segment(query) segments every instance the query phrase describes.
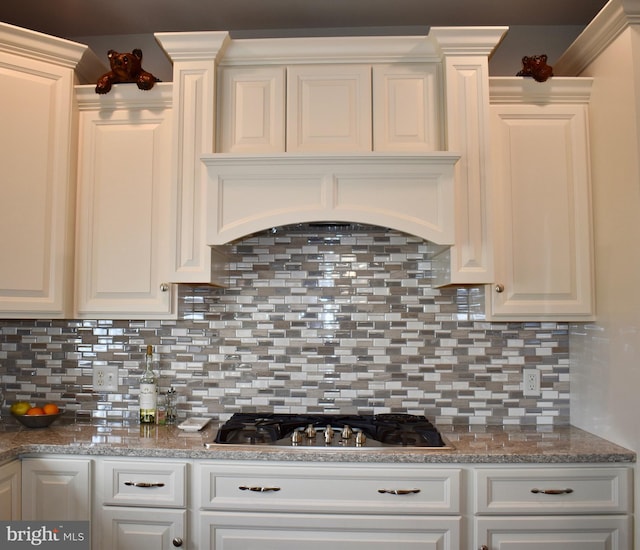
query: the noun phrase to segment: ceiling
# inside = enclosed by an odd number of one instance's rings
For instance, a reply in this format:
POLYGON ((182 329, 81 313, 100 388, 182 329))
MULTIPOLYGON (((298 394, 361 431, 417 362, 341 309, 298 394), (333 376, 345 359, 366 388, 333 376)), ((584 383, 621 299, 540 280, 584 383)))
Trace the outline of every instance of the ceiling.
POLYGON ((278 36, 285 31, 297 30, 299 35, 318 33, 320 29, 379 27, 527 25, 586 25, 605 4, 607 0, 316 0, 55 0, 47 2, 40 0, 0 0, 0 21, 65 38, 177 31, 202 31, 211 30, 250 31, 253 35, 278 36))

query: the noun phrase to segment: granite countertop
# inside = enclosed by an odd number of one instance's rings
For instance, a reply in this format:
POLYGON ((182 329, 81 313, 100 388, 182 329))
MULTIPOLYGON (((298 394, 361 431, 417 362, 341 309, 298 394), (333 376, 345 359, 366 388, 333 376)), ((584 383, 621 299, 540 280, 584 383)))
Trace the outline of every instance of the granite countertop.
POLYGON ((452 447, 446 450, 387 448, 383 450, 363 449, 304 449, 284 447, 276 448, 218 445, 208 448, 204 445, 213 441, 218 425, 214 420, 200 432, 185 432, 174 426, 125 426, 114 424, 82 424, 63 417, 46 429, 30 429, 17 424, 13 418, 3 417, 0 423, 0 462, 19 456, 39 454, 65 454, 69 455, 176 458, 191 459, 332 462, 411 463, 631 463, 637 459, 635 453, 575 427, 512 427, 458 426, 446 425, 438 427, 452 447))

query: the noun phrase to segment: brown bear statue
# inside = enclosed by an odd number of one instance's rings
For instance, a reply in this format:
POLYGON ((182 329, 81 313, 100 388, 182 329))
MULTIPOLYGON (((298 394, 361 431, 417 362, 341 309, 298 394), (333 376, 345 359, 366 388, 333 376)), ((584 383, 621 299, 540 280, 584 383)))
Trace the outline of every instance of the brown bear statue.
POLYGON ((108 57, 110 64, 111 70, 103 75, 98 79, 95 91, 99 94, 107 94, 111 89, 113 84, 118 83, 136 83, 139 89, 144 90, 150 90, 159 80, 150 73, 143 70, 141 65, 142 59, 142 51, 139 49, 135 49, 130 53, 119 53, 113 50, 108 50, 108 57))
POLYGON ((522 70, 518 72, 516 76, 531 77, 538 82, 544 82, 549 78, 553 76, 553 68, 547 64, 547 55, 543 55, 525 56, 522 59, 522 63, 523 67, 522 70))

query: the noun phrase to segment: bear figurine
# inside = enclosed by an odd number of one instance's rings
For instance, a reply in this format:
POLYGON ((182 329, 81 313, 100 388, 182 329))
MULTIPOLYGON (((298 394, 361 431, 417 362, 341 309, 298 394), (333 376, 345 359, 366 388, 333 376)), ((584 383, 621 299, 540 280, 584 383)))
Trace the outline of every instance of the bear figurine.
POLYGON ((549 78, 553 76, 553 68, 547 64, 547 55, 543 55, 525 56, 522 59, 523 69, 518 72, 516 76, 532 77, 538 82, 544 82, 549 78))
POLYGON ((108 57, 110 64, 111 70, 103 75, 98 79, 95 91, 99 94, 107 94, 111 89, 113 84, 118 83, 136 83, 139 89, 144 90, 150 90, 159 80, 150 73, 143 70, 141 65, 142 59, 142 51, 139 49, 135 49, 130 53, 119 53, 113 50, 108 50, 108 57))

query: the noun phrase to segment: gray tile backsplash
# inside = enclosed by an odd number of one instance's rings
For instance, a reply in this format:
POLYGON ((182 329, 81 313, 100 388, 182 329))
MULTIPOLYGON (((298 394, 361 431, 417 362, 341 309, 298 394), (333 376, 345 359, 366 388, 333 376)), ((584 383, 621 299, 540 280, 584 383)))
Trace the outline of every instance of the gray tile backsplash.
POLYGON ((567 323, 490 323, 483 319, 483 287, 434 289, 431 285, 431 244, 408 235, 383 228, 346 225, 299 225, 263 232, 229 246, 229 288, 219 289, 204 285, 179 285, 179 313, 177 321, 16 321, 0 320, 0 370, 5 399, 52 400, 112 421, 137 417, 137 383, 147 342, 155 346, 163 390, 172 385, 179 391, 179 417, 196 414, 227 416, 236 411, 375 413, 380 412, 407 412, 427 415, 439 422, 502 424, 569 424, 569 347, 567 323), (91 382, 92 367, 96 364, 119 365, 120 389, 117 393, 93 394, 91 382), (521 387, 524 366, 541 370, 543 396, 523 398, 521 387))

